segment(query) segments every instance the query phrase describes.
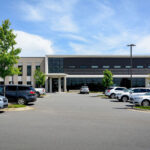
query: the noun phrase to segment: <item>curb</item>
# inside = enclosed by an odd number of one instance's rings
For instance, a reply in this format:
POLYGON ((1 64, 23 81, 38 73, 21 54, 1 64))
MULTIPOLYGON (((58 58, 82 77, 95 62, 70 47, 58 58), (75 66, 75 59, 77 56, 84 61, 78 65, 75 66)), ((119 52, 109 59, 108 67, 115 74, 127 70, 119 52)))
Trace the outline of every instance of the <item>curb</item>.
POLYGON ((27 106, 26 107, 20 108, 6 108, 2 110, 4 111, 22 111, 31 110, 35 109, 35 108, 27 106))

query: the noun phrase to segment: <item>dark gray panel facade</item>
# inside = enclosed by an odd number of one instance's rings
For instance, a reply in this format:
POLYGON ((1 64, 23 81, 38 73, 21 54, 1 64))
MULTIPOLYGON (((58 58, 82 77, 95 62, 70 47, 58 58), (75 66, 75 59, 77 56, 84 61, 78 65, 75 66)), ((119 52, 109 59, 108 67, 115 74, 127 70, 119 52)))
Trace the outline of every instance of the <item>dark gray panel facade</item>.
MULTIPOLYGON (((81 58, 64 58, 64 73, 72 75, 99 75, 103 74, 104 69, 103 66, 107 66, 111 67, 107 69, 111 70, 114 75, 129 75, 130 73, 130 69, 126 69, 126 66, 130 66, 130 58, 93 58, 83 58, 85 57, 81 58), (93 66, 98 66, 98 68, 94 69, 90 67, 93 66), (119 66, 122 68, 115 69, 114 66, 119 66), (68 66, 74 66, 74 68, 73 69, 68 66)), ((144 58, 133 58, 133 74, 136 75, 146 75, 150 73, 150 58, 146 58, 142 57, 144 58), (142 66, 144 68, 137 68, 137 66, 141 67, 142 66)))

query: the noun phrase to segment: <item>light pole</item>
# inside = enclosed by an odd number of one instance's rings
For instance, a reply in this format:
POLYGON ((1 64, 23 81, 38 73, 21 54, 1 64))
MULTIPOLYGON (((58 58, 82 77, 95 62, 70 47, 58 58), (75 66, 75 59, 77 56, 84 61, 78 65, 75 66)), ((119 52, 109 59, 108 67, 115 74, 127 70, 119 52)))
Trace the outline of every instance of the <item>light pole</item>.
POLYGON ((134 44, 128 44, 130 45, 126 45, 130 47, 130 77, 131 87, 132 89, 132 70, 133 66, 132 57, 132 47, 137 45, 134 44))

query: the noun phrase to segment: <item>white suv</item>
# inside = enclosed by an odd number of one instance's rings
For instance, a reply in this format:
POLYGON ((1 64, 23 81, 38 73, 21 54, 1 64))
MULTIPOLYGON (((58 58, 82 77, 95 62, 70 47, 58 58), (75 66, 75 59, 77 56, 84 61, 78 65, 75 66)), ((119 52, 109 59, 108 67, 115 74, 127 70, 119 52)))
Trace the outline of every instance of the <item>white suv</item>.
POLYGON ((140 95, 134 96, 133 101, 134 104, 136 105, 149 106, 150 106, 150 92, 148 93, 143 94, 145 95, 140 95))
POLYGON ((105 90, 105 95, 109 97, 110 98, 114 99, 115 98, 117 93, 122 91, 126 89, 125 87, 111 87, 105 90))
POLYGON ((6 97, 2 96, 0 96, 0 109, 2 109, 8 107, 8 99, 6 97))
POLYGON ((122 93, 118 93, 117 95, 117 99, 120 101, 124 101, 125 102, 129 100, 132 102, 134 98, 134 96, 141 95, 146 94, 144 93, 150 92, 150 89, 148 88, 133 88, 128 90, 127 90, 122 93))

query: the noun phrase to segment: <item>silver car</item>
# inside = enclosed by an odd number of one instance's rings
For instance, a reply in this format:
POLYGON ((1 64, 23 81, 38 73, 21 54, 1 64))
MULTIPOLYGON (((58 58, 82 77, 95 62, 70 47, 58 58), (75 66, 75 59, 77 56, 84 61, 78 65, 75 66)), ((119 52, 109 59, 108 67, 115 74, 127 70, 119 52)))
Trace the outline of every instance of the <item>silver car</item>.
POLYGON ((134 96, 133 101, 133 102, 135 105, 146 106, 150 106, 150 92, 148 93, 144 93, 146 94, 134 96))
POLYGON ((0 109, 2 109, 8 107, 8 99, 6 97, 2 96, 0 96, 0 109))
POLYGON ((89 90, 88 86, 82 86, 80 90, 80 94, 89 94, 89 90))

